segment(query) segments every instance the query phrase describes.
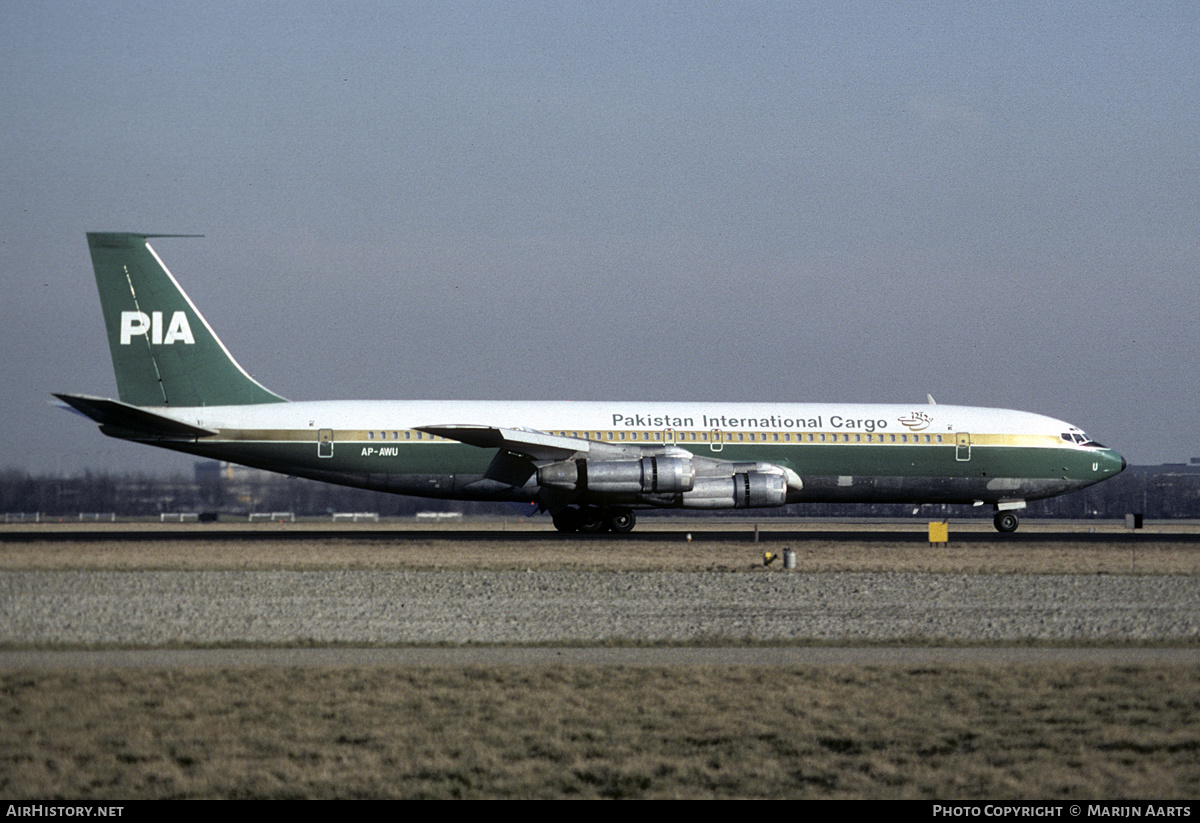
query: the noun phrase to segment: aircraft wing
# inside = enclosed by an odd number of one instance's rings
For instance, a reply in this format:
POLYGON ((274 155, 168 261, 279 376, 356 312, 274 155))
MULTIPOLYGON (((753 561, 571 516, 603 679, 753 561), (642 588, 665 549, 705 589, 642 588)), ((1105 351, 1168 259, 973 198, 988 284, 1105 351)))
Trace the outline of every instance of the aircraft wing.
POLYGON ((536 460, 560 460, 589 454, 594 442, 586 439, 554 435, 532 430, 502 428, 477 425, 442 425, 415 427, 420 431, 482 448, 498 448, 524 455, 536 460))

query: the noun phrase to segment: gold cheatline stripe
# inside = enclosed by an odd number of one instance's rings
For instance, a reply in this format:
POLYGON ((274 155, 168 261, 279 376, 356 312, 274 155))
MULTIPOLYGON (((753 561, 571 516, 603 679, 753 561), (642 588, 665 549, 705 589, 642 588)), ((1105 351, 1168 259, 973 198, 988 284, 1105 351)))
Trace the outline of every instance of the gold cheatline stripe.
MULTIPOLYGON (((713 439, 711 430, 674 432, 674 439, 665 437, 663 430, 586 430, 554 430, 550 434, 624 445, 710 445, 714 444, 792 446, 856 445, 861 446, 887 445, 891 446, 920 445, 956 447, 956 440, 954 432, 941 433, 942 443, 936 442, 937 434, 901 433, 758 431, 720 431, 720 439, 713 439)), ((412 430, 376 430, 333 430, 333 441, 341 442, 385 443, 391 445, 438 442, 455 444, 459 441, 412 430), (383 431, 387 437, 377 436, 383 431)), ((223 441, 264 442, 316 442, 320 437, 317 429, 282 430, 220 429, 215 439, 223 441)), ((1060 438, 1054 435, 992 434, 970 432, 970 446, 1053 447, 1064 445, 1060 438)))

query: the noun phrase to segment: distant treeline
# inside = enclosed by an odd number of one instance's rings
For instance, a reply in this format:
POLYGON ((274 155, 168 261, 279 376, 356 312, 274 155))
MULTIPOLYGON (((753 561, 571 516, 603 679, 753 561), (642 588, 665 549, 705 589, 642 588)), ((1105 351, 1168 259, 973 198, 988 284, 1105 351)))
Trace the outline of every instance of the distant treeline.
MULTIPOLYGON (((530 506, 425 499, 354 489, 237 468, 232 471, 198 471, 196 477, 90 472, 74 476, 35 475, 16 469, 0 470, 0 515, 39 514, 58 517, 74 517, 80 514, 112 514, 119 517, 154 516, 164 513, 215 513, 230 516, 259 512, 290 512, 298 516, 316 516, 339 512, 373 512, 385 517, 407 517, 422 512, 460 512, 466 515, 507 515, 533 513, 530 506)), ((1026 515, 1060 518, 1119 518, 1128 513, 1142 513, 1148 518, 1200 518, 1200 466, 1182 465, 1133 466, 1116 478, 1084 490, 1048 500, 1030 502, 1026 515)), ((714 515, 767 517, 774 516, 968 516, 981 510, 968 506, 889 504, 821 504, 811 503, 767 509, 710 512, 714 515)))
POLYGON ((164 513, 214 513, 239 516, 254 512, 290 512, 301 517, 343 512, 373 512, 385 517, 413 516, 420 511, 459 512, 466 514, 513 514, 515 509, 506 505, 433 500, 368 491, 260 472, 238 470, 235 481, 210 472, 199 480, 182 475, 162 476, 87 472, 74 477, 40 476, 17 470, 0 470, 0 514, 40 513, 44 515, 73 517, 79 514, 114 514, 118 517, 157 516, 164 513))

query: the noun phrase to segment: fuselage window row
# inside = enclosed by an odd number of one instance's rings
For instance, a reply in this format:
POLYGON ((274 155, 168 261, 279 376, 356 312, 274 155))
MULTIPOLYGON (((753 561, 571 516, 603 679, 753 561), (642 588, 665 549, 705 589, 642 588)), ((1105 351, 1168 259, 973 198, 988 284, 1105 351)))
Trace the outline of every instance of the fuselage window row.
POLYGON ((946 442, 942 434, 888 434, 793 432, 716 432, 700 431, 660 432, 614 431, 602 432, 554 431, 549 433, 559 436, 609 441, 655 441, 671 443, 703 442, 736 443, 740 442, 773 443, 913 443, 942 444, 946 442))
MULTIPOLYGON (((677 432, 643 431, 551 431, 551 435, 600 441, 622 442, 713 443, 835 443, 942 444, 946 442, 943 435, 894 434, 803 432, 719 432, 697 431, 677 432)), ((424 432, 411 430, 399 430, 383 431, 371 430, 364 433, 367 440, 388 440, 457 442, 424 432)))

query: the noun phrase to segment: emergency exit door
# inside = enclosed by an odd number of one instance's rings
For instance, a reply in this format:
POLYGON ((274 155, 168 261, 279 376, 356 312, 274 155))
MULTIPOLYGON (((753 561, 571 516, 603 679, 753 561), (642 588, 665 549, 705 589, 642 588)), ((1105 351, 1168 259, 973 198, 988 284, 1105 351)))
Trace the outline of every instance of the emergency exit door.
POLYGON ((960 432, 956 434, 956 460, 960 462, 965 462, 970 460, 971 452, 971 445, 970 434, 965 432, 960 432))

